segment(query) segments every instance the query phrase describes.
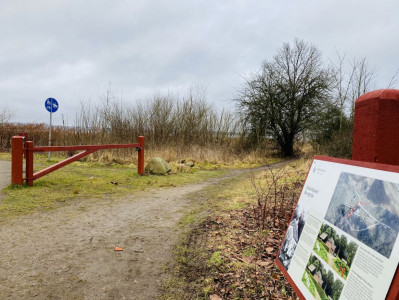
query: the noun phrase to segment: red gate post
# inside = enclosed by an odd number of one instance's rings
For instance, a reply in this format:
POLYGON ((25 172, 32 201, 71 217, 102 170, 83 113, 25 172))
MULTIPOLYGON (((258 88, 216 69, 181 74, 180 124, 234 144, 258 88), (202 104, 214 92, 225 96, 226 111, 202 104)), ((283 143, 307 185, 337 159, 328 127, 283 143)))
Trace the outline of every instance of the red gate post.
POLYGON ((21 136, 13 136, 11 140, 12 152, 12 161, 11 180, 11 184, 15 184, 22 185, 23 183, 23 151, 24 153, 23 144, 23 137, 21 136))
POLYGON ((391 89, 384 89, 370 92, 363 95, 358 98, 355 103, 355 111, 353 137, 353 147, 352 160, 382 163, 384 164, 399 165, 399 90, 391 89))
POLYGON ((33 186, 33 158, 34 152, 33 150, 34 146, 34 142, 32 141, 26 141, 25 146, 26 144, 26 170, 25 168, 26 176, 26 182, 28 185, 29 186, 33 186))
MULTIPOLYGON (((360 161, 373 162, 394 165, 399 165, 399 90, 391 89, 383 89, 370 92, 363 95, 358 98, 355 103, 355 111, 354 122, 352 159, 360 161)), ((398 268, 386 299, 390 300, 399 299, 399 270, 398 268)))
MULTIPOLYGON (((27 140, 28 142, 28 134, 25 132, 19 132, 18 135, 23 137, 24 139, 24 144, 27 140)), ((24 148, 24 151, 23 155, 25 159, 26 157, 26 155, 25 150, 24 148)), ((24 147, 25 149, 25 144, 24 147)))
POLYGON ((138 174, 143 175, 144 173, 144 136, 139 136, 138 138, 138 142, 140 146, 138 150, 138 174))

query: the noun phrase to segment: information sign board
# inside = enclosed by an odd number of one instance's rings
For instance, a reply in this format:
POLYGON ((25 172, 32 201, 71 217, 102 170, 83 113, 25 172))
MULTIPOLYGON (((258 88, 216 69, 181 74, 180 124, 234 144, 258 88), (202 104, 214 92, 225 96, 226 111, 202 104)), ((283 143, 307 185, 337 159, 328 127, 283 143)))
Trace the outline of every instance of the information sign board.
POLYGON ((278 255, 275 261, 301 299, 365 299, 397 299, 399 291, 399 275, 397 271, 399 259, 399 167, 395 166, 316 156, 313 161, 278 255))

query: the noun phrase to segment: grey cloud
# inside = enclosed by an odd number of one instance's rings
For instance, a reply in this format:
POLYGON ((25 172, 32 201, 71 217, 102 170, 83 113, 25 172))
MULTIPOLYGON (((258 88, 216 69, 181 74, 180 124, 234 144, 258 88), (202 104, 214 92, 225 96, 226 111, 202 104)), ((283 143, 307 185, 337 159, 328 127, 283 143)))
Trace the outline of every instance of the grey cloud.
POLYGON ((156 91, 181 91, 198 82, 207 86, 208 98, 219 106, 228 108, 242 82, 241 76, 258 70, 263 61, 272 57, 283 42, 289 42, 298 37, 314 44, 321 50, 326 60, 334 56, 336 50, 346 53, 348 57, 365 56, 379 69, 378 79, 381 84, 388 81, 399 66, 396 53, 399 45, 399 38, 396 32, 399 24, 396 16, 399 6, 396 0, 379 1, 371 0, 359 2, 354 0, 322 1, 311 0, 299 1, 237 1, 185 1, 181 0, 157 1, 66 1, 2 1, 0 11, 0 107, 8 103, 17 107, 16 121, 48 121, 43 102, 48 97, 54 97, 60 101, 60 113, 72 120, 81 100, 91 99, 95 101, 101 98, 110 83, 115 90, 122 93, 126 101, 149 97, 156 91))

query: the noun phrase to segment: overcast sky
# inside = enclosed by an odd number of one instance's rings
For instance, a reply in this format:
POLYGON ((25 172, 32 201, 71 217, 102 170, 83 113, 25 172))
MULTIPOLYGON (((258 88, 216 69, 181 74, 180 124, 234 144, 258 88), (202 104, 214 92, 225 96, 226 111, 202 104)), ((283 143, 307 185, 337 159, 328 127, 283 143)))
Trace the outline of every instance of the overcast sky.
POLYGON ((233 108, 232 100, 243 82, 242 78, 259 69, 263 61, 270 60, 283 43, 299 38, 318 47, 322 53, 324 60, 333 59, 337 50, 345 54, 348 58, 365 56, 378 71, 376 88, 384 88, 399 67, 399 0, 344 0, 334 1, 306 0, 210 1, 188 0, 153 1, 52 0, 0 0, 0 110, 7 107, 14 112, 13 122, 48 122, 49 115, 44 106, 45 98, 52 97, 58 100, 61 108, 52 116, 56 124, 62 124, 61 114, 71 123, 82 100, 101 101, 110 84, 117 97, 128 103, 150 98, 157 91, 184 94, 191 86, 200 84, 206 87, 208 101, 220 108, 233 108))

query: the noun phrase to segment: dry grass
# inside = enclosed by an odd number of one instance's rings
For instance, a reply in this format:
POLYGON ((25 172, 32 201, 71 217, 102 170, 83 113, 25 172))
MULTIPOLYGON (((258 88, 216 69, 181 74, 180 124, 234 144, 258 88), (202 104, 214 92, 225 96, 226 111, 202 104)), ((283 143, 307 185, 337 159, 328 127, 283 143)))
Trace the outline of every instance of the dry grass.
MULTIPOLYGON (((265 230, 260 226, 258 217, 254 212, 253 208, 257 206, 258 195, 247 175, 229 179, 216 187, 210 187, 194 196, 197 201, 197 206, 181 221, 187 232, 183 237, 180 245, 176 248, 176 265, 171 270, 175 274, 163 287, 165 292, 160 299, 209 299, 211 295, 218 296, 223 299, 293 299, 297 298, 289 284, 274 264, 278 249, 281 243, 295 204, 291 202, 290 206, 277 219, 269 217, 265 230)), ((302 174, 302 181, 309 168, 310 160, 300 160, 289 164, 285 168, 286 180, 297 181, 298 172, 302 174)), ((262 181, 271 175, 269 170, 255 173, 256 178, 262 181)), ((277 203, 278 208, 281 204, 281 193, 277 203)), ((297 186, 296 194, 300 193, 300 187, 297 186)))
MULTIPOLYGON (((178 162, 184 160, 206 163, 239 166, 253 166, 263 164, 269 158, 277 154, 275 144, 266 141, 255 150, 246 148, 247 143, 240 122, 230 113, 224 111, 220 112, 206 101, 204 92, 200 90, 195 91, 190 90, 184 95, 156 95, 152 98, 133 105, 116 99, 112 91, 108 91, 103 100, 94 104, 89 102, 83 102, 75 118, 74 124, 53 127, 52 134, 52 145, 82 145, 135 143, 140 135, 145 136, 147 158, 158 156, 163 158, 170 162, 178 162)), ((0 125, 0 151, 10 151, 10 138, 20 132, 26 132, 35 145, 44 146, 48 144, 48 127, 44 124, 16 124, 2 121, 0 125)), ((89 161, 132 163, 136 162, 136 155, 134 151, 126 149, 108 151, 101 151, 90 156, 89 161)), ((63 153, 63 155, 70 155, 73 153, 63 153)))

